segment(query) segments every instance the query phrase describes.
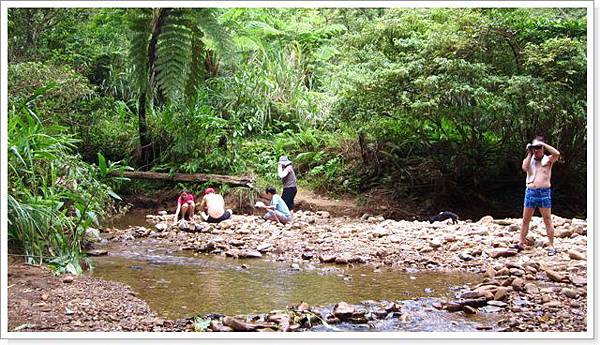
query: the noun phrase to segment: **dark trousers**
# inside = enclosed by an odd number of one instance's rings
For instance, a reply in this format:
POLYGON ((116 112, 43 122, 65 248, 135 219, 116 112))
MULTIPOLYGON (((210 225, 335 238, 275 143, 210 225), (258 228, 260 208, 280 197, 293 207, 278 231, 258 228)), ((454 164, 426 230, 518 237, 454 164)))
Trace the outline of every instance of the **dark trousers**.
POLYGON ((288 188, 283 188, 283 192, 281 196, 281 197, 284 201, 288 207, 291 212, 294 208, 294 199, 297 193, 297 188, 295 187, 286 187, 288 188))

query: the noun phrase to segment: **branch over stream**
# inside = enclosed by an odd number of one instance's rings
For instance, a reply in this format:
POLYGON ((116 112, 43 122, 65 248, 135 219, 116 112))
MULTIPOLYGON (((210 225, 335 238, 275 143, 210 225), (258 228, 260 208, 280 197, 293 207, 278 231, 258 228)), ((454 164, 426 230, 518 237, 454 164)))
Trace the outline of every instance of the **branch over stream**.
POLYGON ((234 176, 210 174, 193 174, 175 173, 171 174, 167 173, 133 171, 127 171, 125 172, 115 172, 110 175, 116 176, 120 176, 137 179, 158 180, 181 182, 212 182, 230 185, 231 186, 239 186, 243 187, 254 188, 255 178, 250 176, 234 176))

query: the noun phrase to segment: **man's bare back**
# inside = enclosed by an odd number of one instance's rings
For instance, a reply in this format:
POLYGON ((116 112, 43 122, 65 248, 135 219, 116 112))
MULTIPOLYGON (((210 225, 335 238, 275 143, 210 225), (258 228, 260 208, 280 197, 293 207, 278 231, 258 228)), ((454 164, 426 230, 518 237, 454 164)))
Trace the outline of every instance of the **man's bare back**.
POLYGON ((224 204, 224 200, 222 196, 215 193, 211 193, 204 196, 203 199, 202 204, 206 206, 207 213, 210 217, 217 218, 221 217, 225 213, 224 204))

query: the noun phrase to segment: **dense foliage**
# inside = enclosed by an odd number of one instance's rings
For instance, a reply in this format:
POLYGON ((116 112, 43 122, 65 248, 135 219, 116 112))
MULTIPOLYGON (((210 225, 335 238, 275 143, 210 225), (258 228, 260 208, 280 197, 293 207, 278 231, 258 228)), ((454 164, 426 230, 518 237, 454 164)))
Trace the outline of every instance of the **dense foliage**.
MULTIPOLYGON (((553 173, 557 213, 565 215, 586 215, 587 26, 585 9, 243 9, 9 9, 9 80, 11 165, 23 164, 17 154, 30 135, 45 141, 31 140, 30 154, 49 145, 54 152, 31 157, 27 172, 68 160, 85 170, 98 160, 98 152, 111 161, 122 161, 138 169, 191 173, 256 174, 262 182, 277 183, 274 161, 284 153, 295 161, 301 185, 354 195, 383 188, 393 200, 412 199, 422 205, 423 214, 445 208, 472 214, 520 215, 523 175, 520 170, 525 144, 540 133, 563 154, 553 173)), ((11 234, 26 248, 25 227, 73 228, 69 225, 44 222, 15 223, 22 213, 35 200, 48 205, 38 216, 56 219, 48 212, 67 212, 58 199, 76 200, 72 195, 49 196, 44 188, 54 188, 56 176, 35 174, 35 180, 22 180, 10 172, 11 234)), ((103 183, 97 174, 89 173, 89 187, 80 187, 89 193, 103 183)), ((95 209, 105 208, 106 199, 97 198, 95 209)))

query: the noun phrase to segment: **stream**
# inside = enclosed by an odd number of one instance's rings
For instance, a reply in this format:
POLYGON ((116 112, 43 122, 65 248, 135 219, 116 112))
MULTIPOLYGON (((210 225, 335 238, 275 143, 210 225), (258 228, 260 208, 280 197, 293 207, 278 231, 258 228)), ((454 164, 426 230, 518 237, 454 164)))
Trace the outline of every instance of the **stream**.
MULTIPOLYGON (((148 238, 122 242, 106 242, 96 247, 108 250, 109 255, 93 258, 95 265, 92 275, 99 278, 128 284, 159 316, 175 319, 212 313, 232 315, 264 313, 305 302, 312 306, 322 306, 322 312, 331 311, 333 305, 341 301, 368 306, 378 301, 396 301, 402 305, 402 312, 411 315, 407 321, 396 318, 378 320, 374 325, 346 324, 335 325, 339 330, 350 331, 474 331, 478 329, 493 329, 497 321, 497 315, 481 313, 472 316, 461 313, 452 313, 434 308, 433 304, 443 299, 452 299, 461 290, 478 282, 478 275, 456 272, 450 273, 418 271, 405 272, 383 267, 377 271, 367 265, 343 266, 305 262, 294 268, 288 263, 272 261, 269 257, 258 259, 238 259, 179 250, 164 239, 148 238)), ((111 225, 112 227, 149 226, 144 217, 146 212, 136 210, 111 225)), ((324 326, 314 326, 310 331, 326 331, 331 330, 324 326)))

